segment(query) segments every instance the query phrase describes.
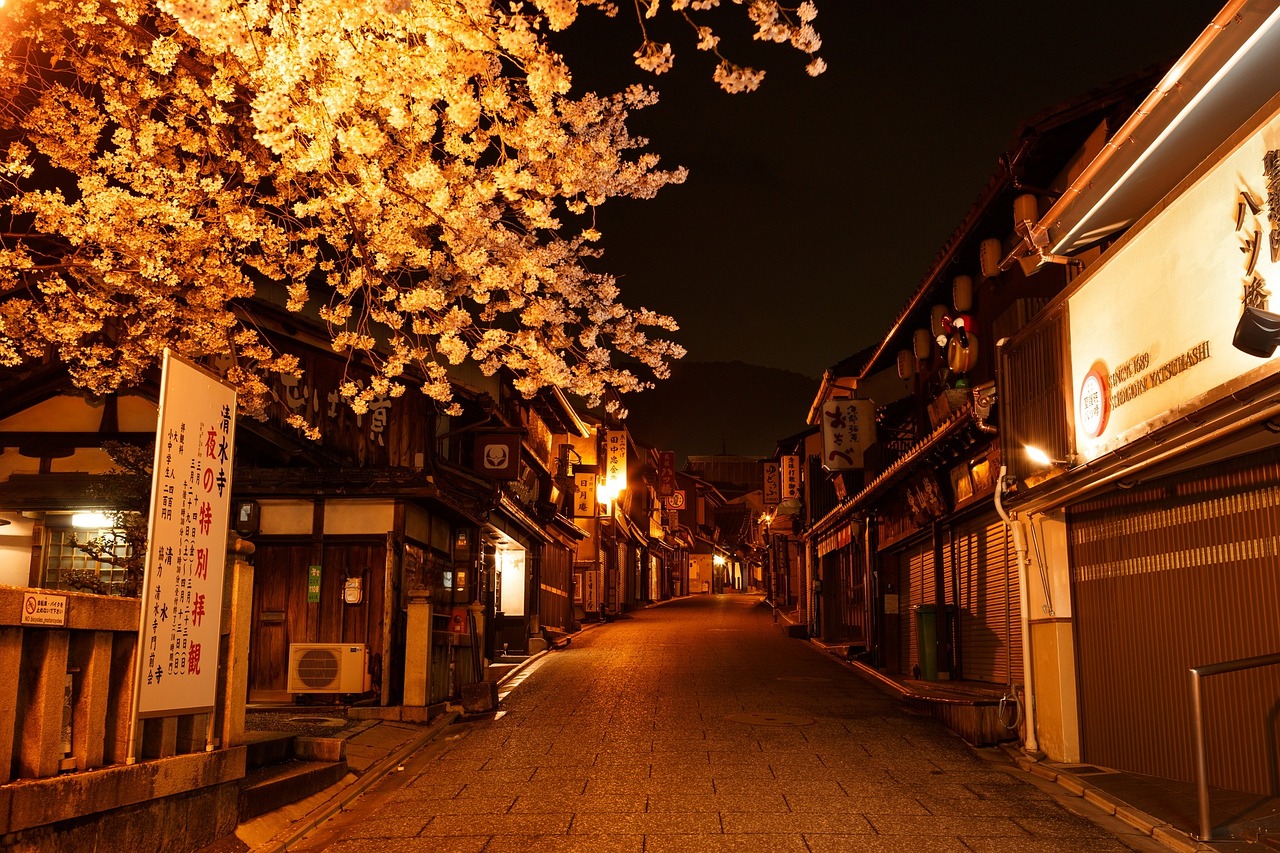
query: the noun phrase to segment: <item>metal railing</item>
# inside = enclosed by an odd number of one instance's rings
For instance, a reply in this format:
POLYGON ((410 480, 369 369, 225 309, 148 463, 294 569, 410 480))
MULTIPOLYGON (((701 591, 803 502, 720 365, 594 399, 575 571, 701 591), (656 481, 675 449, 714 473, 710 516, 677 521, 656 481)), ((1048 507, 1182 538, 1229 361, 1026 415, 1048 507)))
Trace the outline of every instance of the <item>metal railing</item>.
POLYGON ((1195 732, 1195 753, 1199 826, 1198 840, 1211 841, 1213 829, 1211 820, 1202 687, 1202 678, 1215 675, 1280 664, 1280 654, 1270 654, 1191 668, 1193 713, 1195 732))

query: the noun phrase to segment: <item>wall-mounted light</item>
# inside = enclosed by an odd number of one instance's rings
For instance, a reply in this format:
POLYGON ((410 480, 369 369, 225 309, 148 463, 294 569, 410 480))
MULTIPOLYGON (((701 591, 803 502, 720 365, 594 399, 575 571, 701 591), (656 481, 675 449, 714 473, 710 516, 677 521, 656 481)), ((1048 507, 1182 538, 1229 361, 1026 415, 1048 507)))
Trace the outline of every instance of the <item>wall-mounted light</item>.
POLYGON ((105 513, 94 511, 75 512, 71 518, 72 527, 80 529, 109 529, 115 526, 113 518, 105 513))
POLYGON ((1025 444, 1024 449, 1032 463, 1041 467, 1049 467, 1072 468, 1078 462, 1074 454, 1070 454, 1064 459, 1055 459, 1042 449, 1033 445, 1025 444))
POLYGON ((237 502, 234 506, 234 530, 241 536, 250 536, 259 532, 260 526, 260 505, 255 501, 250 500, 237 502))
POLYGON ((1280 315, 1259 309, 1246 306, 1236 328, 1232 343, 1235 348, 1247 354, 1262 358, 1271 358, 1280 342, 1280 315))

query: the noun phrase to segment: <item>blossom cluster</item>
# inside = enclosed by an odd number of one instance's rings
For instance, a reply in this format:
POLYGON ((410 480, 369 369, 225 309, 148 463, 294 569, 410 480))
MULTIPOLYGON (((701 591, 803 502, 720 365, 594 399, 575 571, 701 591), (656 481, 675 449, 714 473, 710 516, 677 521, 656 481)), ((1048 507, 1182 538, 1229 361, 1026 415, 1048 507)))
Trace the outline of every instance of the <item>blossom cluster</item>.
MULTIPOLYGON (((738 65, 725 57, 720 51, 720 38, 706 21, 695 17, 696 13, 707 12, 720 6, 720 0, 636 0, 638 6, 642 43, 634 55, 637 66, 656 74, 663 74, 673 66, 674 54, 671 44, 650 39, 644 21, 657 15, 664 9, 680 14, 694 30, 697 49, 712 52, 718 61, 712 77, 725 91, 732 93, 752 91, 758 88, 765 76, 763 71, 738 65)), ((776 0, 733 0, 734 4, 747 7, 746 12, 755 28, 754 39, 763 41, 789 44, 809 57, 805 70, 812 76, 818 76, 826 70, 825 61, 816 54, 821 47, 821 39, 812 23, 817 15, 817 8, 811 0, 805 0, 793 8, 784 6, 776 0)))
MULTIPOLYGON (((487 372, 506 370, 526 395, 551 385, 595 401, 649 384, 629 364, 661 379, 684 350, 663 336, 677 328, 672 318, 622 304, 615 280, 595 269, 599 254, 592 210, 613 197, 647 198, 686 175, 664 167, 627 128, 628 115, 655 102, 653 91, 637 87, 612 95, 570 95, 570 73, 543 33, 571 25, 578 9, 574 0, 536 0, 532 5, 468 0, 9 0, 0 34, 0 199, 11 225, 0 241, 0 364, 57 357, 89 392, 104 393, 140 382, 166 346, 191 358, 229 354, 243 413, 265 415, 275 374, 298 375, 298 361, 271 349, 257 329, 258 305, 268 299, 327 324, 334 349, 375 368, 373 382, 344 384, 342 392, 359 412, 376 397, 416 387, 448 408, 453 401, 450 367, 471 359, 487 372)), ((714 0, 674 1, 676 10, 713 4, 714 0)))

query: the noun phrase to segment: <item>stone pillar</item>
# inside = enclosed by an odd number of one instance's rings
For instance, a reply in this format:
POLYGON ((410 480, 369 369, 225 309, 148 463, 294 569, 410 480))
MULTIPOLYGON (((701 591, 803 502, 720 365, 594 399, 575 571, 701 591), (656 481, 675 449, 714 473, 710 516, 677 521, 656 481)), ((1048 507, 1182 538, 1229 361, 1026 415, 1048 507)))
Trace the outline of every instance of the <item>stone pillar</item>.
POLYGON ((223 702, 222 725, 220 735, 222 747, 240 746, 245 743, 245 727, 254 570, 248 559, 254 552, 254 544, 231 533, 229 537, 226 571, 224 577, 224 597, 223 630, 227 635, 227 648, 225 684, 221 692, 223 702))
POLYGON ((423 707, 428 704, 430 692, 431 637, 432 621, 432 610, 429 591, 421 588, 409 591, 405 639, 405 652, 403 702, 404 706, 423 707))

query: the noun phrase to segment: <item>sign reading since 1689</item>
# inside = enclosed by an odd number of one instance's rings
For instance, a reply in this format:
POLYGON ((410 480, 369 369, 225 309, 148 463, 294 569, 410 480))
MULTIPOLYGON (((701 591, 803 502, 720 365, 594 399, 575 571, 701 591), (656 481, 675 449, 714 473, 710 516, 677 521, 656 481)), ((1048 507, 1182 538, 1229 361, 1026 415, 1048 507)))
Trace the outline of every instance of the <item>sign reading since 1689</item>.
POLYGON ((205 371, 165 351, 140 627, 138 717, 200 712, 214 707, 222 604, 223 578, 229 526, 235 391, 205 371))

